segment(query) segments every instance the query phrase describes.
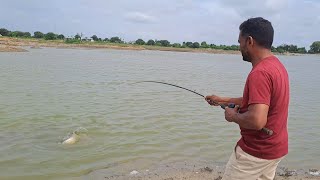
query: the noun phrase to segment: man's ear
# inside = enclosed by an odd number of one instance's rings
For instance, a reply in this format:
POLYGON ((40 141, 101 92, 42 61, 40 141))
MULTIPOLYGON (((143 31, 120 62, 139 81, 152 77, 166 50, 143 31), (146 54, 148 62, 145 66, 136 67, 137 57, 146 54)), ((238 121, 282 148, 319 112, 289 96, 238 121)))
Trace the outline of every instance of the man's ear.
POLYGON ((253 46, 254 42, 253 38, 251 37, 253 36, 249 36, 247 37, 248 45, 249 45, 253 46))

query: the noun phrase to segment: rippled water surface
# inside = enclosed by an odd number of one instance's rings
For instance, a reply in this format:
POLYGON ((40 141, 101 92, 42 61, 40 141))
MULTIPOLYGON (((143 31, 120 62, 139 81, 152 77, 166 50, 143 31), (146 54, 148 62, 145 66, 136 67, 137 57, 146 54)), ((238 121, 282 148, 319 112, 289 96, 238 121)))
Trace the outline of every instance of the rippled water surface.
MULTIPOLYGON (((239 55, 224 55, 147 51, 56 49, 32 49, 26 53, 0 53, 0 179, 13 178, 33 179, 69 177, 74 177, 86 174, 94 170, 113 167, 117 171, 126 166, 144 167, 164 162, 209 160, 213 163, 226 163, 234 145, 239 138, 239 128, 234 124, 225 122, 222 109, 208 106, 201 97, 186 91, 165 85, 148 83, 133 84, 138 81, 155 80, 180 85, 206 95, 214 93, 223 96, 241 96, 246 77, 251 68, 250 64, 243 62, 239 55), (89 130, 81 135, 80 141, 73 145, 60 144, 64 138, 79 127, 89 130)), ((280 58, 288 70, 291 82, 291 102, 289 118, 290 154, 282 161, 283 165, 295 168, 320 168, 320 122, 319 117, 320 87, 319 56, 281 56, 280 58)))

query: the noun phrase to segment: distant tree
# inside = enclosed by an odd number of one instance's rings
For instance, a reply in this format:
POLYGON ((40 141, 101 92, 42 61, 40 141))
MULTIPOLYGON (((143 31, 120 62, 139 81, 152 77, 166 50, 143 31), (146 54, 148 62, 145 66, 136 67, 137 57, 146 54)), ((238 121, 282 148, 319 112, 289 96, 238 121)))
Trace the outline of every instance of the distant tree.
POLYGON ((34 38, 44 38, 44 34, 42 32, 38 31, 37 31, 35 32, 34 33, 34 38))
POLYGON ((302 48, 298 48, 297 53, 306 54, 307 52, 306 48, 304 47, 300 47, 302 48))
POLYGON ((68 44, 80 44, 81 42, 81 40, 80 39, 66 38, 64 42, 68 44))
POLYGON ((149 41, 148 39, 147 45, 153 45, 151 46, 155 45, 155 41, 151 39, 149 41))
POLYGON ((169 47, 170 46, 170 42, 167 40, 161 40, 158 42, 162 45, 160 46, 169 47))
POLYGON ((145 43, 145 41, 141 39, 139 39, 135 41, 135 44, 142 45, 146 44, 145 43))
POLYGON ((208 48, 209 47, 207 43, 205 42, 207 41, 203 41, 201 44, 201 48, 208 48))
POLYGON ((295 45, 290 45, 284 44, 277 47, 280 48, 284 50, 285 52, 289 52, 294 53, 298 51, 298 47, 295 45))
POLYGON ((44 40, 53 40, 57 39, 57 35, 52 32, 48 32, 50 33, 45 34, 44 38, 46 39, 44 40))
POLYGON ((0 30, 0 34, 3 36, 9 36, 10 31, 4 28, 1 28, 0 30))
POLYGON ((94 34, 91 38, 95 41, 98 41, 100 39, 95 35, 94 34))
POLYGON ((17 37, 17 31, 10 31, 8 35, 10 37, 17 37))
POLYGON ((106 42, 110 40, 108 38, 104 38, 106 39, 104 39, 102 40, 106 42))
POLYGON ((185 45, 190 48, 194 47, 193 46, 193 43, 191 42, 186 42, 185 45))
POLYGON ((314 42, 313 42, 311 46, 310 45, 310 49, 309 52, 312 53, 320 53, 320 41, 316 41, 314 42))
POLYGON ((195 42, 192 44, 192 48, 199 48, 200 46, 201 45, 197 42, 195 42))
POLYGON ((12 31, 14 32, 10 32, 9 35, 11 37, 23 37, 25 35, 24 32, 18 31, 12 31))
POLYGON ((66 37, 62 34, 61 34, 57 36, 57 39, 64 39, 66 37))
POLYGON ((231 45, 230 48, 230 50, 236 51, 240 50, 240 47, 237 45, 231 45))
POLYGON ((215 49, 216 49, 216 45, 214 44, 210 44, 210 48, 215 49))
POLYGON ((23 36, 21 37, 30 38, 31 37, 31 33, 27 32, 23 32, 23 36))
POLYGON ((74 37, 75 39, 80 40, 81 40, 81 36, 78 34, 77 33, 74 37))
POLYGON ((284 46, 279 46, 276 48, 277 52, 282 53, 286 52, 286 49, 285 51, 284 46))
POLYGON ((118 37, 111 37, 110 40, 110 42, 115 43, 123 43, 123 41, 118 37))
POLYGON ((288 49, 288 53, 289 52, 293 53, 298 52, 298 47, 295 45, 289 45, 288 49))
POLYGON ((231 47, 230 46, 226 46, 226 45, 221 49, 226 50, 231 50, 231 47))
POLYGON ((181 44, 179 43, 175 43, 171 46, 178 48, 182 47, 181 46, 181 44))
POLYGON ((155 45, 158 46, 162 46, 161 42, 157 40, 155 40, 155 45))

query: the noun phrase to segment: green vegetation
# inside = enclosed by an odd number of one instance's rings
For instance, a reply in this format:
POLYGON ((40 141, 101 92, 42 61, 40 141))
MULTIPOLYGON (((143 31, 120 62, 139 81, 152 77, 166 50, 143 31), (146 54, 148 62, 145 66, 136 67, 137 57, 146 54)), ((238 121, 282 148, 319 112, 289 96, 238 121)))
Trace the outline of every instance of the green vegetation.
POLYGON ((181 48, 181 44, 179 43, 175 43, 171 45, 173 46, 171 47, 180 48, 181 48))
POLYGON ((66 38, 65 43, 70 44, 80 44, 81 42, 81 40, 79 39, 67 39, 66 38))
POLYGON ((123 43, 125 42, 120 39, 122 38, 117 37, 111 37, 109 41, 112 43, 123 43))
POLYGON ((44 38, 44 34, 41 32, 38 31, 34 32, 34 38, 44 38))
POLYGON ((153 40, 148 40, 147 45, 155 46, 153 45, 155 45, 155 41, 153 40))
POLYGON ((10 31, 6 30, 8 29, 2 28, 0 30, 0 34, 3 36, 9 36, 10 31))
POLYGON ((309 53, 320 53, 320 41, 316 41, 315 43, 314 41, 310 47, 309 53))
POLYGON ((277 47, 278 48, 272 47, 272 51, 274 52, 285 53, 285 52, 296 53, 306 54, 307 53, 307 49, 306 51, 305 47, 302 47, 300 48, 295 45, 290 45, 284 44, 277 47))
POLYGON ((209 48, 208 44, 204 41, 201 43, 201 48, 209 48))
MULTIPOLYGON (((62 34, 57 34, 50 32, 45 34, 39 31, 34 32, 33 37, 29 32, 15 31, 11 31, 4 28, 0 28, 0 33, 2 36, 22 38, 33 38, 47 40, 64 40, 65 43, 70 44, 79 44, 84 43, 87 41, 93 41, 100 44, 106 43, 121 46, 125 46, 129 44, 134 44, 140 46, 142 45, 147 46, 159 46, 163 47, 186 48, 209 49, 239 51, 239 45, 230 45, 232 46, 225 45, 221 45, 209 44, 205 41, 200 42, 183 42, 182 44, 178 43, 171 43, 167 40, 155 40, 149 39, 151 40, 145 41, 140 38, 133 42, 127 42, 123 41, 120 37, 115 36, 110 38, 100 38, 96 35, 92 35, 91 38, 82 38, 82 34, 77 34, 72 38, 67 38, 62 34)), ((305 47, 300 47, 293 45, 284 44, 276 47, 272 46, 272 52, 281 53, 291 53, 308 54, 306 53, 313 54, 320 53, 320 41, 316 41, 312 43, 308 52, 305 47)))
POLYGON ((28 32, 16 31, 12 31, 14 32, 9 32, 8 35, 10 37, 20 37, 27 38, 31 37, 31 34, 28 32))
POLYGON ((145 45, 145 41, 141 39, 139 39, 135 41, 135 44, 141 45, 145 45))
POLYGON ((57 39, 57 35, 52 32, 50 32, 46 34, 45 33, 44 38, 46 40, 56 40, 57 39))
POLYGON ((81 40, 81 36, 78 34, 77 34, 73 37, 77 40, 81 40))
POLYGON ((65 36, 62 34, 61 34, 57 36, 57 39, 63 40, 64 38, 65 40, 65 36))
POLYGON ((95 41, 99 41, 99 38, 95 35, 94 34, 91 38, 95 41))

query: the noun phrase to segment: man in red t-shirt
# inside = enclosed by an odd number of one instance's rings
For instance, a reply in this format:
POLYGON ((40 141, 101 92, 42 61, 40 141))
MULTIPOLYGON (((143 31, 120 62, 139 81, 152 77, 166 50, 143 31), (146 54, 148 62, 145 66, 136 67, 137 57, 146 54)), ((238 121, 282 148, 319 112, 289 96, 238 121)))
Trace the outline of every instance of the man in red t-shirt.
POLYGON ((241 130, 241 138, 238 142, 232 155, 227 163, 223 179, 228 180, 251 180, 262 179, 273 180, 277 166, 280 161, 288 152, 288 135, 287 126, 289 99, 289 80, 287 71, 280 61, 272 54, 271 49, 273 41, 274 31, 270 22, 260 17, 256 18, 251 18, 241 24, 239 28, 240 30, 239 37, 240 49, 244 61, 252 63, 252 69, 247 78, 243 94, 243 97, 238 98, 220 97, 215 95, 206 97, 207 102, 211 105, 226 105, 230 103, 236 104, 236 108, 225 108, 225 118, 227 121, 237 123, 241 130))

